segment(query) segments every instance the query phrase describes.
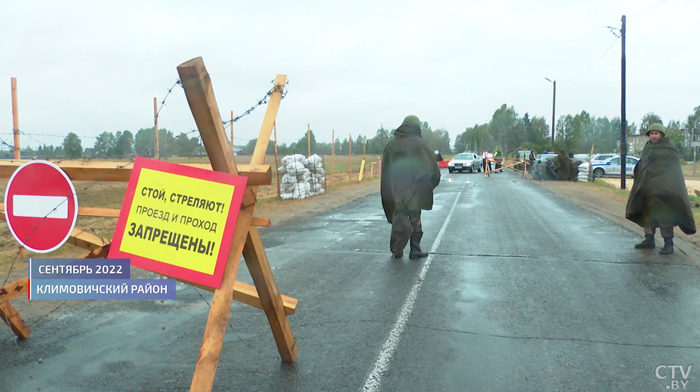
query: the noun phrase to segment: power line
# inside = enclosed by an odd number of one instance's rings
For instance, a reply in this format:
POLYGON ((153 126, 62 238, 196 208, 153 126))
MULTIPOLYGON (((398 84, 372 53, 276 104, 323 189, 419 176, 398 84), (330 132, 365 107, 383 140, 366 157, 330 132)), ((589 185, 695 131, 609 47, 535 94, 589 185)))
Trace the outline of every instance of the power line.
POLYGON ((630 19, 637 16, 642 14, 662 4, 668 0, 664 0, 659 3, 645 10, 631 16, 626 19, 630 19))
POLYGON ((584 75, 588 72, 599 62, 600 62, 610 50, 616 44, 620 37, 617 37, 613 43, 611 45, 595 63, 591 66, 584 72, 578 76, 570 80, 559 82, 561 84, 568 83, 576 80, 584 75))

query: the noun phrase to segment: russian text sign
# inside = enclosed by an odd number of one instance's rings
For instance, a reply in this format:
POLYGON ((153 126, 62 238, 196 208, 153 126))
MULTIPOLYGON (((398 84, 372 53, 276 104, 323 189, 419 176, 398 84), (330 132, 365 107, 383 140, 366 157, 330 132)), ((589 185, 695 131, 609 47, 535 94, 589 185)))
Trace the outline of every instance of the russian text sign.
POLYGON ((161 274, 216 288, 220 287, 227 258, 247 181, 246 177, 143 158, 136 158, 109 253, 109 258, 131 258, 131 265, 161 274))

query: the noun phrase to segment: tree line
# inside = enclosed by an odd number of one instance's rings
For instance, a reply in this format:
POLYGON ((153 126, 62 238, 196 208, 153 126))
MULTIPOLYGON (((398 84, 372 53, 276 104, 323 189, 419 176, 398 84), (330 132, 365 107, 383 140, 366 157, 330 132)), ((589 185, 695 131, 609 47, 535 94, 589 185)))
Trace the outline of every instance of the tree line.
MULTIPOLYGON (((503 105, 495 110, 489 122, 468 127, 456 136, 453 150, 449 133, 444 127, 433 130, 427 121, 421 123, 422 137, 432 150, 437 150, 444 154, 472 151, 476 152, 500 150, 508 156, 519 150, 533 150, 538 153, 551 149, 551 127, 544 116, 519 115, 513 106, 503 105)), ((104 132, 96 137, 93 147, 83 149, 81 138, 71 131, 65 138, 61 146, 40 146, 38 150, 22 149, 24 154, 38 158, 91 158, 130 158, 136 156, 155 157, 154 132, 153 127, 140 129, 135 136, 127 130, 114 133, 104 132)), ((589 153, 594 144, 596 152, 620 153, 621 118, 597 117, 583 110, 577 114, 560 115, 555 126, 554 151, 564 149, 570 153, 589 153)), ((312 154, 330 155, 333 148, 335 155, 361 155, 363 151, 367 154, 381 154, 396 130, 381 127, 370 136, 359 134, 353 139, 336 137, 332 144, 317 141, 313 130, 308 133, 310 144, 307 139, 307 132, 296 142, 288 144, 284 143, 278 145, 278 155, 308 154, 309 143, 312 154)), ((652 112, 645 114, 638 125, 630 122, 627 126, 627 135, 643 135, 652 123, 662 123, 666 129, 666 135, 674 140, 687 160, 692 158, 692 149, 686 147, 686 139, 689 134, 700 134, 700 105, 684 120, 669 120, 665 122, 660 116, 652 112)), ((207 155, 196 130, 176 136, 166 129, 158 129, 159 157, 184 157, 207 155)), ((251 155, 258 140, 253 138, 244 146, 235 146, 236 153, 240 155, 251 155)), ((274 143, 268 143, 267 154, 274 154, 274 143)), ((12 151, 2 151, 5 158, 12 157, 12 151)), ((631 155, 640 151, 629 151, 631 155)))

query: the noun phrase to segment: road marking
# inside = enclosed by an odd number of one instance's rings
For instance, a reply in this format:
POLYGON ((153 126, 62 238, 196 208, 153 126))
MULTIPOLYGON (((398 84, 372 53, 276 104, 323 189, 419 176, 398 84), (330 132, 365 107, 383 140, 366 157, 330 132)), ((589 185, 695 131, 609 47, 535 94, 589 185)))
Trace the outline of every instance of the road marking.
POLYGON ((394 324, 376 360, 372 369, 368 375, 362 389, 363 392, 378 392, 380 388, 383 376, 389 368, 390 362, 398 346, 401 336, 404 331, 418 295, 430 266, 455 209, 464 189, 469 182, 465 182, 460 189, 450 210, 437 236, 428 256, 425 261, 412 288, 411 288, 394 324))
POLYGON ((67 219, 68 215, 68 208, 67 197, 61 196, 48 196, 26 195, 13 195, 13 215, 19 217, 28 217, 54 219, 67 219))

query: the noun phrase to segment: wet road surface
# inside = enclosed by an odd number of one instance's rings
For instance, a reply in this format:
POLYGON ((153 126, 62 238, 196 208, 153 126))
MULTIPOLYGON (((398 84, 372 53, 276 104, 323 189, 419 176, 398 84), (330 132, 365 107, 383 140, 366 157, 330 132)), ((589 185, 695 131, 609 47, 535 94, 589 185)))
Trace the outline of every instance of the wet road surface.
MULTIPOLYGON (((679 390, 700 391, 700 270, 681 255, 659 256, 657 250, 634 250, 641 238, 509 172, 484 178, 483 174, 444 174, 435 194, 435 209, 423 212, 423 248, 432 252, 426 260, 391 259, 388 249, 389 232, 378 193, 292 225, 263 229, 263 240, 281 292, 299 299, 298 311, 290 319, 300 352, 295 364, 281 363, 264 312, 235 302, 213 390, 217 391, 648 391, 679 390), (692 367, 687 381, 677 367, 672 381, 671 369, 659 365, 692 367)), ((176 301, 96 301, 83 308, 51 314, 34 326, 29 340, 16 342, 8 328, 0 328, 0 391, 188 391, 198 354, 212 294, 179 284, 176 301)), ((243 262, 238 280, 253 283, 243 262)))

